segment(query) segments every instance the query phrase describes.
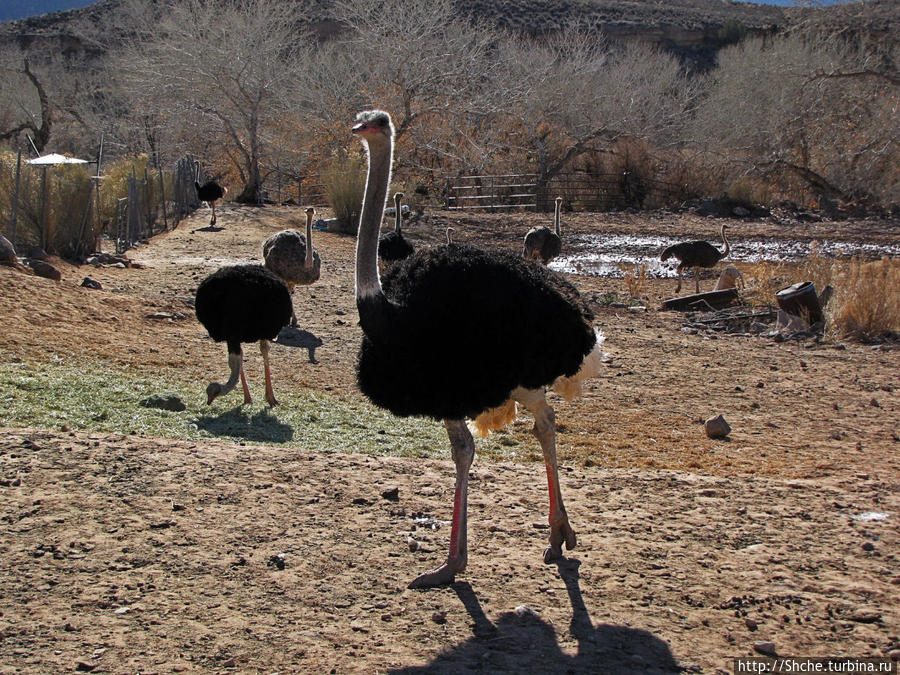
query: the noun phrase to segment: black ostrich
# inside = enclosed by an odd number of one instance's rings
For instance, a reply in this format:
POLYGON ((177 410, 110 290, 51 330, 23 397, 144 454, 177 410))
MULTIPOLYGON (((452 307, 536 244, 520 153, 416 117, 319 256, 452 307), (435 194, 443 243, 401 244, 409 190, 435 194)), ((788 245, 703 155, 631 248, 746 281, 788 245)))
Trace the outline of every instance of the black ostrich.
POLYGON ((679 293, 682 283, 682 274, 685 269, 694 268, 694 273, 697 293, 699 293, 699 268, 711 268, 730 253, 730 245, 726 237, 725 232, 727 225, 722 225, 721 234, 725 247, 722 251, 706 241, 701 240, 678 243, 665 249, 660 256, 660 261, 665 261, 671 257, 676 258, 679 262, 677 267, 678 277, 678 284, 675 292, 679 293))
POLYGON ((199 200, 205 202, 211 207, 212 211, 210 226, 215 225, 216 221, 215 205, 218 200, 222 199, 227 192, 227 188, 222 186, 213 179, 202 184, 195 180, 195 186, 199 200))
POLYGON ((378 245, 378 255, 380 260, 387 264, 393 263, 404 259, 413 254, 414 248, 403 236, 401 230, 402 214, 401 203, 404 195, 401 191, 394 194, 395 210, 395 227, 393 231, 386 233, 380 237, 378 245))
POLYGON ((560 220, 562 197, 557 197, 555 201, 554 230, 544 226, 532 228, 525 236, 523 254, 525 258, 539 261, 545 265, 561 254, 561 243, 560 220))
POLYGON ((290 293, 285 283, 277 276, 260 265, 244 264, 222 267, 202 281, 197 290, 195 304, 197 318, 216 342, 226 341, 230 376, 225 384, 213 382, 207 386, 208 405, 219 395, 227 394, 234 388, 239 377, 242 383, 245 403, 250 403, 251 399, 243 368, 242 343, 258 342, 265 368, 265 397, 270 406, 277 405, 272 386, 268 360, 270 343, 291 319, 292 307, 290 293))
POLYGON ((427 416, 445 422, 456 468, 456 486, 448 557, 444 565, 411 581, 410 588, 448 584, 467 566, 467 482, 475 445, 465 419, 474 419, 474 428, 483 435, 514 420, 517 402, 528 408, 535 417, 534 433, 542 448, 548 474, 550 538, 544 561, 561 558, 563 542, 571 550, 577 542, 564 508, 558 479, 554 413, 544 396, 549 385, 571 398, 579 393, 581 380, 599 373, 600 350, 591 312, 573 285, 560 276, 511 253, 483 251, 467 245, 453 244, 421 250, 387 270, 382 283, 377 268, 377 239, 390 178, 394 131, 389 114, 381 111, 361 112, 353 129, 367 148, 369 167, 360 220, 356 256, 356 298, 363 338, 356 370, 362 392, 376 404, 400 416, 427 416))

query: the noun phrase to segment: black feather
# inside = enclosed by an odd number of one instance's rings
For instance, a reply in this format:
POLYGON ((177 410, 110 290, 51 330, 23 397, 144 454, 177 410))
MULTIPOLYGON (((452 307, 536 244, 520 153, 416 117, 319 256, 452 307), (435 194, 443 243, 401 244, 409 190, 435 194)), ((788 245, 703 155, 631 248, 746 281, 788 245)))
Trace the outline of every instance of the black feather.
POLYGON ((226 342, 231 353, 240 353, 240 343, 252 343, 262 339, 273 340, 291 319, 292 307, 290 294, 284 282, 270 271, 259 265, 246 264, 222 267, 202 281, 196 293, 195 309, 197 318, 216 342, 226 342))
POLYGON ((364 335, 357 366, 359 387, 374 403, 400 416, 421 415, 441 419, 460 419, 475 416, 506 401, 518 386, 535 389, 552 384, 560 375, 573 376, 596 342, 592 313, 571 283, 545 268, 525 262, 522 258, 505 252, 488 252, 466 245, 455 244, 420 251, 389 269, 382 280, 385 297, 363 298, 357 303, 364 335))

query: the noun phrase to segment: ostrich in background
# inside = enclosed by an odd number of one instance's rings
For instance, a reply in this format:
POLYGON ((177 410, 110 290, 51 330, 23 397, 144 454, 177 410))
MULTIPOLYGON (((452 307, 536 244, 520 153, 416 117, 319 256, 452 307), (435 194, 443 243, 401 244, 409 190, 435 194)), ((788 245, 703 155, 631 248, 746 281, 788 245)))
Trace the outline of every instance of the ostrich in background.
POLYGON ((227 342, 230 377, 226 383, 211 382, 206 389, 209 405, 218 396, 229 393, 241 378, 245 403, 252 402, 244 373, 241 343, 258 342, 265 369, 265 397, 270 406, 277 405, 272 386, 268 359, 270 343, 290 320, 292 308, 290 294, 286 285, 281 279, 260 265, 245 264, 223 267, 203 280, 197 290, 195 304, 197 318, 216 342, 227 342))
POLYGON ((215 209, 216 202, 224 197, 227 192, 227 189, 214 180, 207 181, 202 184, 197 180, 200 176, 200 163, 195 161, 195 169, 197 178, 194 182, 199 200, 208 204, 212 211, 210 222, 210 226, 215 225, 217 219, 215 209))
POLYGON ((561 243, 560 220, 562 197, 557 197, 555 201, 554 230, 544 226, 533 228, 525 235, 523 254, 525 258, 537 260, 546 265, 561 253, 561 243))
POLYGON ((216 214, 216 202, 224 197, 228 189, 222 186, 214 180, 210 180, 201 185, 198 181, 195 181, 195 186, 200 200, 207 203, 210 207, 212 211, 210 222, 211 226, 216 224, 217 219, 216 214))
POLYGON ((725 234, 727 226, 723 224, 721 228, 721 234, 725 249, 721 251, 711 244, 702 240, 684 242, 673 245, 665 249, 660 256, 660 261, 665 261, 671 257, 676 258, 679 262, 676 269, 678 273, 678 283, 675 293, 679 292, 681 288, 683 271, 693 267, 697 294, 700 292, 699 283, 699 268, 711 268, 730 253, 730 245, 725 234))
MULTIPOLYGON (((320 278, 321 262, 319 254, 312 244, 312 221, 316 210, 311 207, 306 209, 306 236, 295 229, 286 229, 271 235, 263 245, 263 252, 265 267, 274 273, 286 283, 291 294, 296 285, 311 285, 320 278)), ((296 327, 298 322, 292 306, 290 325, 296 327)))
POLYGON ((379 260, 387 264, 402 260, 413 254, 414 248, 403 236, 401 230, 402 212, 401 205, 404 195, 401 191, 394 194, 395 212, 395 227, 393 231, 384 234, 380 237, 378 245, 378 252, 379 260))
POLYGON ((372 402, 399 416, 424 416, 444 421, 457 473, 448 557, 443 565, 412 580, 410 588, 448 584, 467 564, 467 503, 468 475, 474 456, 474 441, 466 420, 473 419, 473 426, 482 436, 514 420, 518 403, 527 407, 535 417, 533 432, 542 447, 548 477, 550 537, 543 559, 548 562, 562 557, 562 546, 573 549, 577 540, 564 508, 558 477, 554 411, 545 399, 545 389, 550 386, 570 398, 579 394, 582 380, 600 372, 599 338, 592 325, 593 315, 574 286, 561 276, 509 252, 483 251, 468 245, 443 245, 418 251, 379 277, 377 259, 378 234, 390 180, 394 129, 389 115, 381 110, 359 113, 353 132, 363 141, 368 157, 368 172, 360 219, 356 255, 356 299, 363 335, 357 366, 357 380, 362 391, 372 402))

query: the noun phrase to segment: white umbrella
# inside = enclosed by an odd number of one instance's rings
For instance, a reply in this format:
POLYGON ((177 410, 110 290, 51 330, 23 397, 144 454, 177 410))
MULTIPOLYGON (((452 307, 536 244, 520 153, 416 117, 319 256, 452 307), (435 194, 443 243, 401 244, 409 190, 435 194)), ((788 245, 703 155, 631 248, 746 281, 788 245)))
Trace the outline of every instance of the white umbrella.
POLYGON ((76 164, 84 164, 89 161, 72 157, 67 157, 60 154, 53 153, 36 158, 28 161, 29 164, 36 165, 43 165, 76 164))

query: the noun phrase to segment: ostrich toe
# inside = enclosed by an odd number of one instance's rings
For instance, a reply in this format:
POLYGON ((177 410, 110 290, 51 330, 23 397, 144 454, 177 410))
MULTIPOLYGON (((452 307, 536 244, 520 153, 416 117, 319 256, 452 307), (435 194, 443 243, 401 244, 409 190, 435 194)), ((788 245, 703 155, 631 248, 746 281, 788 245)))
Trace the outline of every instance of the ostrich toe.
POLYGON ((434 587, 452 583, 455 579, 455 573, 464 571, 466 564, 465 559, 459 559, 455 560, 449 559, 447 562, 431 572, 425 573, 415 578, 407 587, 411 589, 434 587))
POLYGON ((576 538, 576 534, 567 521, 562 522, 562 523, 551 528, 550 542, 544 553, 544 562, 549 563, 563 557, 562 544, 565 543, 566 549, 571 550, 575 548, 577 543, 576 538))

